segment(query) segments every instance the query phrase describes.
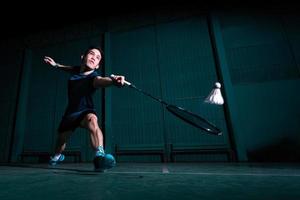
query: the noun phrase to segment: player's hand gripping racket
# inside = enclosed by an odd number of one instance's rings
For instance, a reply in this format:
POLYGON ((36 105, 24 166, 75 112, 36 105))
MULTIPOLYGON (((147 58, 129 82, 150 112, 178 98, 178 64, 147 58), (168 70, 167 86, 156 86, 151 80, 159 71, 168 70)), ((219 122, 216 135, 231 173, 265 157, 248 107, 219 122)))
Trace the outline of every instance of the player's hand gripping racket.
MULTIPOLYGON (((219 129, 213 124, 202 117, 183 108, 179 107, 178 106, 169 104, 161 99, 157 98, 142 90, 138 88, 134 85, 128 81, 124 81, 124 84, 137 91, 161 103, 165 105, 167 110, 179 118, 188 123, 192 125, 205 131, 210 134, 217 135, 222 135, 222 131, 219 129)), ((111 77, 112 77, 116 76, 112 74, 111 77)))

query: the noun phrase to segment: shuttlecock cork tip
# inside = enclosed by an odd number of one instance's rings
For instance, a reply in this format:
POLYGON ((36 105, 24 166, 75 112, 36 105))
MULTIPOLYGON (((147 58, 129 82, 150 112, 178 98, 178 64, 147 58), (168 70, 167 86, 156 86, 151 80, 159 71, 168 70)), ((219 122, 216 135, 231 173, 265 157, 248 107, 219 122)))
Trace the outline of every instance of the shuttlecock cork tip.
POLYGON ((221 84, 218 82, 216 82, 215 85, 216 88, 221 88, 221 84))

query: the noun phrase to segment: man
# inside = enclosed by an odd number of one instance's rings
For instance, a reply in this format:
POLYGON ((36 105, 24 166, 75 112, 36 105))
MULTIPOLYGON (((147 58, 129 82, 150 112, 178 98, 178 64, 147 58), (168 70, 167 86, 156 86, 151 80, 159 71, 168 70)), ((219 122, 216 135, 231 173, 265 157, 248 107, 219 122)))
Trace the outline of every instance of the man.
POLYGON ((58 129, 58 135, 55 150, 55 155, 50 158, 49 165, 55 165, 64 160, 64 155, 62 154, 66 146, 67 139, 76 128, 81 127, 86 129, 90 132, 91 145, 95 152, 94 165, 96 171, 102 171, 115 165, 115 160, 113 156, 105 153, 103 145, 103 134, 98 124, 98 118, 94 106, 93 100, 92 98, 97 88, 106 87, 114 85, 120 87, 124 86, 125 76, 102 77, 98 75, 96 71, 99 67, 102 57, 102 50, 98 47, 89 47, 81 57, 81 66, 67 66, 56 63, 51 57, 45 56, 44 61, 48 64, 54 67, 71 73, 71 76, 68 82, 68 104, 58 129))

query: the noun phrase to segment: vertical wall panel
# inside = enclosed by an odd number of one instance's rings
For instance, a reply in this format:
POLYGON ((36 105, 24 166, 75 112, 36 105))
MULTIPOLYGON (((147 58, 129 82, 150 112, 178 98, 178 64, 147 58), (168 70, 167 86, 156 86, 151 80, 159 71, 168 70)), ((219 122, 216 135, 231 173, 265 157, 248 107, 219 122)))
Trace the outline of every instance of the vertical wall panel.
POLYGON ((230 68, 232 83, 235 84, 242 84, 279 80, 296 79, 300 77, 299 71, 298 69, 283 26, 281 17, 277 15, 249 14, 247 15, 227 15, 222 21, 224 39, 230 68))
POLYGON ((8 162, 11 149, 11 143, 13 139, 14 120, 17 103, 18 90, 19 86, 19 81, 23 59, 22 43, 17 40, 2 40, 0 46, 1 55, 0 72, 2 76, 0 80, 1 89, 0 98, 0 106, 1 110, 0 121, 0 162, 8 162))
POLYGON ((229 147, 228 135, 225 117, 222 106, 214 106, 203 103, 204 99, 208 95, 215 83, 218 79, 209 36, 206 18, 201 16, 159 24, 157 27, 157 42, 159 54, 159 65, 161 70, 163 98, 172 103, 178 105, 198 114, 213 123, 223 131, 223 136, 215 136, 209 135, 202 131, 178 119, 169 113, 165 111, 165 124, 169 142, 175 146, 180 146, 200 148, 207 148, 229 147))
POLYGON ((157 21, 153 25, 149 24, 139 27, 128 28, 110 33, 110 72, 124 74, 127 80, 132 82, 138 87, 159 98, 163 98, 167 102, 181 106, 202 116, 218 126, 225 133, 218 137, 206 134, 202 131, 186 123, 167 112, 165 108, 157 102, 129 88, 119 89, 113 87, 111 95, 111 127, 115 144, 122 146, 130 146, 139 149, 146 149, 150 146, 162 146, 173 143, 174 148, 178 147, 195 148, 230 148, 223 106, 214 106, 203 103, 204 99, 208 95, 217 80, 216 67, 213 58, 206 17, 177 17, 169 21, 165 15, 161 21, 161 16, 157 14, 157 21))
MULTIPOLYGON (((44 151, 49 152, 53 152, 57 133, 57 129, 64 112, 67 105, 67 89, 68 79, 71 75, 66 72, 54 68, 44 63, 43 59, 45 55, 50 56, 55 59, 56 62, 68 65, 80 65, 81 60, 81 56, 89 45, 101 45, 102 38, 99 35, 98 37, 79 39, 56 44, 50 44, 42 46, 30 47, 31 53, 26 59, 30 60, 30 73, 26 75, 28 77, 27 99, 20 103, 25 103, 26 110, 23 114, 25 115, 23 144, 16 153, 19 154, 23 151, 34 151, 39 152, 44 151)), ((77 149, 81 151, 84 160, 91 160, 93 157, 93 152, 90 143, 89 134, 86 130, 78 128, 73 134, 67 144, 67 150, 77 149)), ((99 124, 101 124, 101 100, 101 90, 97 91, 94 99, 95 101, 96 109, 99 114, 99 124)))
MULTIPOLYGON (((112 88, 112 106, 111 110, 112 114, 112 124, 114 143, 121 146, 127 146, 143 148, 148 148, 152 146, 163 146, 164 142, 163 139, 162 118, 161 105, 135 91, 128 88, 120 89, 116 88, 112 88)), ((157 59, 155 41, 155 30, 153 25, 124 32, 120 31, 111 33, 111 71, 116 74, 124 74, 127 80, 146 91, 156 96, 160 97, 160 88, 159 73, 157 65, 157 59)))
POLYGON ((299 55, 298 51, 299 37, 296 33, 299 33, 299 16, 291 14, 281 13, 267 13, 250 12, 246 13, 235 12, 231 13, 225 13, 219 18, 222 25, 222 31, 232 83, 234 87, 239 113, 240 126, 244 128, 237 134, 242 134, 245 139, 244 145, 250 161, 282 161, 286 160, 290 161, 299 160, 299 130, 299 109, 295 109, 299 102, 300 97, 296 89, 299 84, 299 55))

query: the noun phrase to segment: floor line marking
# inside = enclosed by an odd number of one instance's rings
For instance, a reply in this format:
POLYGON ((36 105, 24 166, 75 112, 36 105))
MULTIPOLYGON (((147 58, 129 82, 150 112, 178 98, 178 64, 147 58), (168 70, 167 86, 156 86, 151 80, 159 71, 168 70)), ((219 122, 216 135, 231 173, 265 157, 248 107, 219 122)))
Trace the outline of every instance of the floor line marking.
POLYGON ((162 168, 162 173, 166 174, 167 172, 167 174, 170 173, 167 167, 167 165, 163 165, 162 168))

